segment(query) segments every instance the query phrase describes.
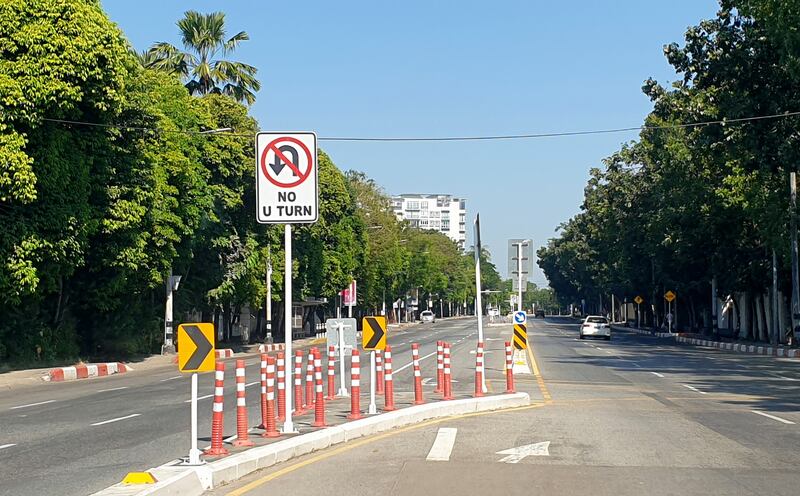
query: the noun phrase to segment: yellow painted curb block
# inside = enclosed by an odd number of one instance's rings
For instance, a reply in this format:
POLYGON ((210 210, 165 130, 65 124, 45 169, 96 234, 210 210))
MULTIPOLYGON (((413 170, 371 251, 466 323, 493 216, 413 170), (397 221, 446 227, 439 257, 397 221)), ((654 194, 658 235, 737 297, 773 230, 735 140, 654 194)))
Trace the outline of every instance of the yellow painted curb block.
POLYGON ((154 476, 148 472, 129 472, 122 481, 123 484, 153 484, 157 482, 154 476))

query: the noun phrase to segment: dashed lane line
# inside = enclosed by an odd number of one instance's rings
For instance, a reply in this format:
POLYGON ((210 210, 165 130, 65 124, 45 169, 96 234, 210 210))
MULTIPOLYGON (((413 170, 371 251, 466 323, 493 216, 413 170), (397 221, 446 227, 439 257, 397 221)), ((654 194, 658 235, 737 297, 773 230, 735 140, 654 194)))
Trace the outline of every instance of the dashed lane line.
POLYGON ((796 423, 795 422, 784 419, 780 417, 769 414, 761 411, 755 410, 751 410, 751 412, 771 419, 789 425, 793 425, 796 423))
POLYGON ((177 375, 179 376, 175 376, 160 380, 160 382, 164 382, 173 380, 182 378, 184 376, 180 375, 177 375))
POLYGON ((140 413, 135 413, 133 414, 117 418, 107 420, 90 424, 92 426, 99 426, 124 420, 137 417, 141 415, 140 413))
POLYGON ((128 386, 124 386, 120 387, 105 389, 98 390, 97 392, 103 392, 116 391, 121 390, 128 389, 128 386))
POLYGON ((0 445, 0 450, 8 448, 15 446, 16 446, 16 443, 10 443, 12 444, 8 444, 0 445))
POLYGON ((432 446, 426 458, 427 461, 449 461, 453 449, 457 434, 457 428, 447 428, 443 427, 438 429, 436 437, 432 446))
POLYGON ((21 405, 9 408, 11 409, 9 410, 13 410, 25 408, 42 405, 52 403, 56 401, 57 400, 48 400, 46 401, 38 402, 29 404, 21 405))
MULTIPOLYGON (((413 365, 413 361, 396 369, 395 369, 393 373, 396 374, 401 371, 413 365)), ((420 362, 425 359, 430 357, 436 354, 437 352, 435 351, 433 352, 428 354, 424 356, 419 359, 420 362)))
POLYGON ((685 384, 683 384, 681 385, 687 388, 700 394, 707 394, 707 392, 703 391, 700 390, 695 387, 685 384))
MULTIPOLYGON (((199 400, 197 401, 202 400, 210 398, 214 396, 213 394, 209 394, 207 395, 201 396, 197 398, 199 400)), ((191 399, 187 399, 189 400, 185 400, 184 403, 190 403, 191 401, 191 399)))
POLYGON ((662 378, 666 377, 663 374, 656 372, 651 371, 650 373, 658 377, 662 378))

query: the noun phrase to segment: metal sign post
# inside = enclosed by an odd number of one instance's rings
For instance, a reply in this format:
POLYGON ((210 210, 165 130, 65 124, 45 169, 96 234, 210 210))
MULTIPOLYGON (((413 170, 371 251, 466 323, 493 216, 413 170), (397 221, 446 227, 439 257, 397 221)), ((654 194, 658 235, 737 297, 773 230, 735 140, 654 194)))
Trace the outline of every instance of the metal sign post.
MULTIPOLYGON (((291 224, 286 223, 285 226, 285 257, 284 296, 284 334, 285 354, 288 363, 292 356, 292 293, 292 245, 291 224)), ((285 387, 285 419, 282 432, 285 434, 297 432, 293 426, 292 417, 292 400, 293 388, 285 387)))
POLYGON ((191 374, 191 446, 189 452, 188 465, 198 465, 202 464, 200 457, 201 451, 197 448, 198 427, 197 412, 198 390, 198 375, 196 372, 191 374))
POLYGON ((201 452, 197 447, 198 427, 197 412, 198 390, 198 372, 205 372, 214 370, 215 349, 214 344, 215 329, 213 323, 188 323, 179 325, 177 334, 178 346, 178 368, 180 372, 190 372, 191 374, 190 446, 188 457, 185 462, 186 465, 199 465, 203 463, 200 458, 201 452))
MULTIPOLYGON (((475 254, 476 276, 476 297, 475 301, 476 305, 475 314, 477 319, 478 335, 478 343, 484 343, 484 337, 482 319, 481 283, 480 260, 480 256, 482 250, 480 236, 480 225, 479 214, 477 214, 474 225, 475 241, 475 254)), ((481 389, 484 394, 488 391, 485 380, 486 374, 481 374, 481 389)))
POLYGON ((386 349, 387 333, 386 317, 380 316, 369 316, 362 319, 362 348, 370 351, 370 403, 368 411, 369 414, 376 414, 377 410, 375 402, 376 378, 376 369, 375 350, 382 350, 386 349))
POLYGON ((376 403, 376 396, 375 398, 376 390, 376 365, 375 352, 373 349, 370 353, 370 401, 368 409, 368 414, 377 414, 376 403))
POLYGON ((340 379, 340 387, 338 393, 339 396, 345 397, 350 396, 345 386, 345 355, 344 324, 340 322, 337 326, 338 336, 338 351, 339 357, 340 379))

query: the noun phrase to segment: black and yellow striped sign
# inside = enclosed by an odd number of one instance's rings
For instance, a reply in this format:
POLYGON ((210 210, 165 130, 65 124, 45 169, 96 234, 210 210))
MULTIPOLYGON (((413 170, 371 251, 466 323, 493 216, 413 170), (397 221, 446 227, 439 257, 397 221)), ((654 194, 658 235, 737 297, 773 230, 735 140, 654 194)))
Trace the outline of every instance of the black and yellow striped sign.
POLYGON ((522 350, 526 349, 528 345, 527 340, 527 329, 525 324, 514 324, 514 328, 513 339, 514 348, 518 350, 522 350))

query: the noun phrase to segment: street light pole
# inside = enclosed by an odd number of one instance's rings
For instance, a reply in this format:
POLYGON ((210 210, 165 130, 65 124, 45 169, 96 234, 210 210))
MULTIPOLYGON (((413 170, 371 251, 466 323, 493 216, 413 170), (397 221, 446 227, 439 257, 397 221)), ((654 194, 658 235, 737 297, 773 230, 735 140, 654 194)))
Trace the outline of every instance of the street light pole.
POLYGON ((798 252, 796 202, 797 196, 796 173, 791 171, 790 176, 790 225, 791 238, 792 288, 791 319, 793 336, 793 340, 797 338, 795 334, 800 316, 800 281, 798 281, 798 252))
POLYGON ((272 275, 271 254, 271 250, 268 254, 266 274, 266 288, 267 292, 266 299, 266 326, 265 324, 266 334, 265 343, 273 343, 272 329, 271 327, 272 319, 272 313, 271 304, 272 298, 271 281, 272 275))

